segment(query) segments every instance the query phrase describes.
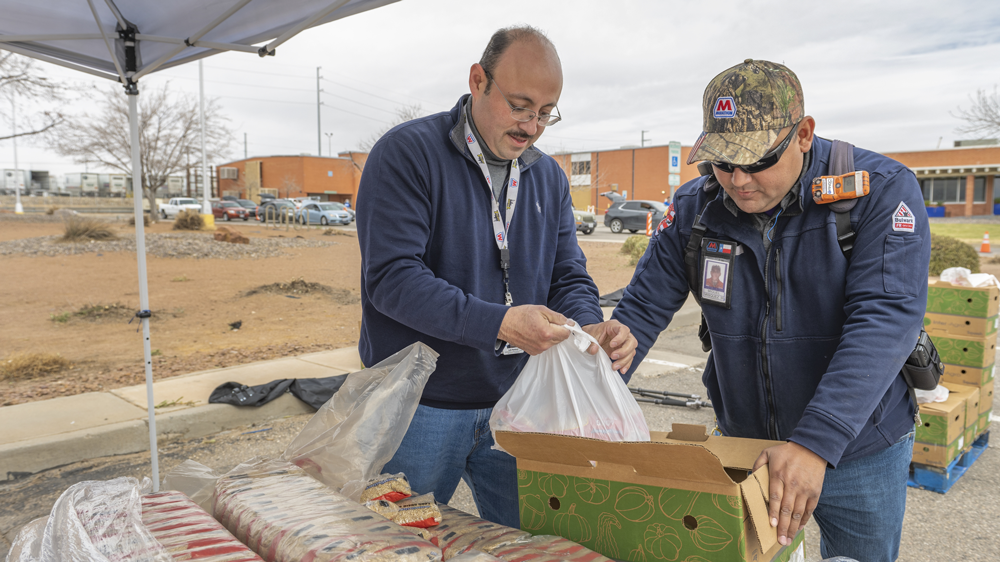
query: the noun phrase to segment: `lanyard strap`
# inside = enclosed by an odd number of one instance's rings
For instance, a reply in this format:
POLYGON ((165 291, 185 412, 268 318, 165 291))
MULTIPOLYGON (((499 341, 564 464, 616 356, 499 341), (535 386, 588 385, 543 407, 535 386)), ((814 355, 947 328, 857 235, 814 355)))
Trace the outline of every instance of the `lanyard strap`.
POLYGON ((489 187, 492 210, 492 221, 494 233, 494 240, 501 253, 501 266, 504 275, 505 293, 505 302, 508 306, 512 305, 512 298, 509 289, 509 281, 508 272, 510 265, 510 255, 508 247, 508 237, 509 227, 515 210, 520 180, 520 172, 517 159, 511 160, 510 179, 507 192, 506 205, 506 223, 503 222, 498 201, 493 189, 492 181, 483 151, 467 120, 465 126, 465 138, 472 154, 479 166, 489 187))

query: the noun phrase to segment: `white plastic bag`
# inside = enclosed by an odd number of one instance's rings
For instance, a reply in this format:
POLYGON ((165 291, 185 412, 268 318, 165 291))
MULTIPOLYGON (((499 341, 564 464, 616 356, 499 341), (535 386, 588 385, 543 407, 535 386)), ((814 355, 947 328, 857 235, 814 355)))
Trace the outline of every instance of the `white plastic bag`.
MULTIPOLYGON (((495 439, 497 431, 556 433, 614 441, 650 441, 650 434, 641 410, 619 374, 612 370, 611 360, 602 348, 596 355, 590 355, 586 350, 597 341, 575 324, 567 327, 572 333, 569 338, 538 355, 531 357, 513 385, 494 407, 489 423, 495 439)), ((504 450, 495 444, 493 449, 504 450)))
POLYGON ((946 401, 949 395, 949 390, 945 387, 939 384, 935 389, 930 391, 915 389, 916 397, 918 404, 942 402, 946 401))

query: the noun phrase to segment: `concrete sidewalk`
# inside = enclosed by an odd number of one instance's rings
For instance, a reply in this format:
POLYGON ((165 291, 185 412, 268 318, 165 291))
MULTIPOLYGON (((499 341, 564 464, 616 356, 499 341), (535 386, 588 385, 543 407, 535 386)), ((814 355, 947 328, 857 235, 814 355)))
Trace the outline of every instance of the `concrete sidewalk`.
MULTIPOLYGON (((147 451, 149 447, 147 392, 145 384, 130 387, 34 402, 0 408, 0 478, 15 479, 41 471, 88 459, 147 451)), ((156 408, 156 429, 161 443, 176 438, 190 439, 206 436, 230 429, 287 416, 314 413, 313 409, 288 393, 261 407, 243 407, 207 403, 211 392, 220 385, 230 381, 252 386, 287 378, 320 378, 353 372, 362 369, 357 348, 339 349, 200 372, 163 379, 153 384, 154 404, 177 402, 175 406, 156 408)), ((637 376, 652 376, 677 369, 704 366, 705 358, 653 350, 636 372, 637 376)), ((679 325, 699 318, 697 304, 691 299, 677 314, 673 324, 679 325)), ((605 309, 605 317, 610 316, 611 309, 605 309)))

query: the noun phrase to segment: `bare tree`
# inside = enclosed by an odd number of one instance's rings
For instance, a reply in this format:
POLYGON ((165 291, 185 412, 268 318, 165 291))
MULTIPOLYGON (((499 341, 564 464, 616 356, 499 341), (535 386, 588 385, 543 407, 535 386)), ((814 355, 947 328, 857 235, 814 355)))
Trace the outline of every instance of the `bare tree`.
POLYGON ((1000 136, 1000 96, 995 86, 992 94, 980 89, 976 92, 975 96, 970 96, 971 106, 967 109, 959 108, 956 116, 965 121, 966 125, 957 129, 958 133, 978 135, 980 139, 993 135, 1000 136))
MULTIPOLYGON (((153 220, 158 215, 155 200, 157 191, 167 183, 168 177, 185 170, 187 154, 196 155, 199 167, 201 161, 199 103, 196 97, 170 92, 168 83, 160 88, 146 88, 139 97, 138 104, 139 138, 142 173, 141 186, 150 206, 150 210, 153 220)), ((78 164, 93 164, 123 171, 128 174, 132 173, 130 132, 128 117, 128 100, 119 87, 113 85, 94 99, 95 111, 68 118, 61 134, 51 142, 53 149, 61 155, 70 157, 78 164)), ((209 161, 221 159, 227 154, 232 140, 232 133, 216 99, 206 99, 206 148, 209 161)), ((133 177, 133 186, 138 184, 133 177)))
MULTIPOLYGON (((64 101, 65 91, 63 87, 45 77, 39 67, 32 59, 9 52, 0 50, 0 117, 13 129, 11 100, 21 100, 21 102, 39 102, 58 103, 64 101)), ((65 121, 65 117, 59 110, 27 111, 17 111, 16 135, 9 132, 0 136, 0 141, 18 137, 32 136, 50 132, 65 121)))
POLYGON ((363 152, 370 152, 371 149, 380 138, 391 129, 396 126, 403 123, 426 115, 420 104, 409 105, 401 106, 396 109, 396 117, 388 124, 366 139, 359 141, 359 150, 363 152))

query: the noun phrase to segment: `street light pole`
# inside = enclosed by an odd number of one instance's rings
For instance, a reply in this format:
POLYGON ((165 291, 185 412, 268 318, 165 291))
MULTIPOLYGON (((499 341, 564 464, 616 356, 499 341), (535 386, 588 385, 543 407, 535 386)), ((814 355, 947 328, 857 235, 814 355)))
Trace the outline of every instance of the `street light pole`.
POLYGON ((15 192, 16 196, 15 210, 15 214, 23 214, 23 209, 20 194, 20 184, 23 177, 18 168, 16 123, 16 107, 14 93, 11 91, 12 115, 12 139, 14 155, 15 192))
POLYGON ((328 140, 328 154, 331 158, 333 154, 332 151, 332 137, 335 133, 326 132, 328 133, 323 133, 327 136, 328 140))

